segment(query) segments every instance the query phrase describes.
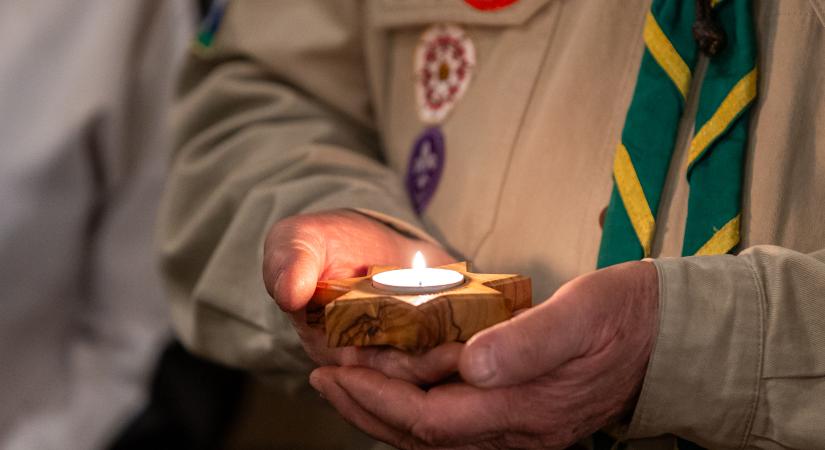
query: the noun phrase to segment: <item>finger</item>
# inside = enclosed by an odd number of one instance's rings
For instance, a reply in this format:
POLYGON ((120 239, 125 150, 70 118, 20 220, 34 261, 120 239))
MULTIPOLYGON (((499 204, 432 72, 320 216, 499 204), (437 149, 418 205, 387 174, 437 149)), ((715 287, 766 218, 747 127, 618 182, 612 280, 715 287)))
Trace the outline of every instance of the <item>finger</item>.
POLYGON ((452 342, 438 346, 423 354, 411 354, 394 349, 378 348, 366 348, 346 347, 338 360, 338 365, 367 367, 380 372, 388 377, 400 379, 417 385, 432 384, 442 380, 457 372, 458 368, 458 361, 464 344, 452 342))
POLYGON ((366 368, 344 367, 318 373, 322 377, 328 377, 339 386, 362 408, 389 426, 409 433, 415 438, 431 445, 460 445, 478 441, 488 436, 499 434, 507 429, 506 417, 507 395, 505 390, 483 390, 464 384, 452 384, 436 387, 426 392, 411 384, 400 380, 388 378, 382 374, 366 368))
MULTIPOLYGON (((331 367, 324 367, 315 370, 310 377, 310 381, 314 388, 323 394, 323 395, 344 418, 348 422, 362 430, 374 438, 401 449, 442 449, 446 447, 429 445, 415 438, 410 434, 391 427, 364 409, 343 389, 335 383, 329 381, 329 376, 319 376, 315 373, 338 369, 331 367)), ((466 446, 449 446, 453 450, 467 450, 481 448, 477 445, 470 444, 466 446)), ((504 448, 504 445, 496 445, 492 448, 504 448)))
POLYGON ((266 257, 270 259, 264 278, 267 288, 282 310, 287 311, 296 311, 304 307, 313 295, 324 266, 324 253, 323 244, 316 239, 310 240, 295 237, 277 245, 273 251, 266 257))
POLYGON ((293 313, 288 313, 291 322, 298 335, 302 345, 308 357, 318 365, 324 365, 337 364, 341 357, 340 355, 344 349, 340 348, 329 348, 327 345, 327 339, 322 327, 315 327, 309 326, 306 322, 306 314, 303 309, 293 313))
POLYGON ((362 430, 374 438, 400 448, 408 448, 419 447, 414 445, 410 436, 389 426, 365 410, 351 398, 349 394, 332 380, 330 375, 325 373, 332 370, 337 370, 333 367, 322 367, 312 372, 310 376, 310 384, 323 395, 344 418, 348 422, 362 430))
POLYGON ((459 368, 463 379, 476 386, 486 388, 508 386, 528 381, 553 370, 563 363, 581 354, 581 329, 575 304, 570 302, 554 301, 555 296, 543 304, 524 312, 509 320, 476 334, 466 345, 459 362, 459 368))

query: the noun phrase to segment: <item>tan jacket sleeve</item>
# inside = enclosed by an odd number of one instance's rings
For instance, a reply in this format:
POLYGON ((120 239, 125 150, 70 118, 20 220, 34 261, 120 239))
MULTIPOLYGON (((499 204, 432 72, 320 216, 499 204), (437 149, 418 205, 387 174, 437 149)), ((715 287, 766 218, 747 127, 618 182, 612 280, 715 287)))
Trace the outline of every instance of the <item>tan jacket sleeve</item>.
POLYGON ((354 2, 297 0, 278 2, 247 0, 230 2, 213 46, 191 54, 182 81, 182 92, 176 112, 178 140, 161 214, 159 240, 164 274, 170 290, 174 325, 185 346, 199 354, 235 366, 265 371, 307 369, 310 365, 288 320, 267 295, 261 277, 263 239, 272 222, 297 213, 342 208, 362 208, 414 230, 416 221, 397 176, 380 162, 377 137, 372 125, 366 76, 362 56, 358 5, 354 2))
POLYGON ((738 255, 662 259, 655 261, 660 277, 660 317, 659 332, 641 394, 629 431, 629 438, 650 437, 670 433, 710 448, 825 448, 825 249, 808 255, 775 246, 755 246, 738 255))

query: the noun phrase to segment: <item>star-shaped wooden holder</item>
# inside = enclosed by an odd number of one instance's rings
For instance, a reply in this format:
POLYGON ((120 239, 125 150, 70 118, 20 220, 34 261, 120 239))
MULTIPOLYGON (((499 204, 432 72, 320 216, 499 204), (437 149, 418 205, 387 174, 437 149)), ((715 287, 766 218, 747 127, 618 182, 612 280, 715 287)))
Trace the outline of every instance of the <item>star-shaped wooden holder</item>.
POLYGON ((432 294, 407 294, 390 292, 373 286, 371 277, 378 273, 398 269, 397 267, 373 266, 364 277, 318 282, 307 316, 309 325, 324 325, 329 347, 388 345, 407 351, 422 351, 450 341, 466 341, 476 332, 512 317, 513 311, 532 306, 531 278, 518 275, 471 273, 466 261, 439 267, 460 272, 465 280, 462 285, 432 294))

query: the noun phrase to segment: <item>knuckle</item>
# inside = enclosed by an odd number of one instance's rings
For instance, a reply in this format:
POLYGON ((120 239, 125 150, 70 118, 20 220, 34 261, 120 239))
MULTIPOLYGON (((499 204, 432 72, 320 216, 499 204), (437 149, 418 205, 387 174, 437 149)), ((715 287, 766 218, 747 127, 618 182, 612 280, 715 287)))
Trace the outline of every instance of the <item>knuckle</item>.
POLYGON ((411 434, 417 439, 430 446, 437 446, 446 444, 449 438, 448 432, 439 426, 438 422, 430 418, 430 416, 423 416, 415 423, 411 429, 411 434))
POLYGON ((406 362, 406 355, 398 351, 390 350, 381 353, 381 360, 379 360, 380 367, 388 370, 397 369, 405 371, 409 371, 409 366, 406 362))
POLYGON ((279 226, 276 223, 266 240, 264 252, 266 256, 265 263, 271 266, 270 269, 277 269, 277 266, 290 262, 297 256, 304 255, 312 257, 319 257, 323 244, 323 234, 316 230, 304 228, 297 228, 290 224, 279 226))
POLYGON ((275 222, 272 226, 269 233, 268 240, 276 241, 293 231, 301 225, 296 223, 296 217, 288 217, 275 222))
POLYGON ((438 375, 437 368, 433 367, 429 365, 411 365, 413 366, 408 370, 413 374, 417 381, 427 383, 433 382, 437 381, 438 375))
POLYGON ((289 241, 289 248, 294 252, 301 252, 306 253, 312 256, 316 256, 320 245, 317 234, 310 234, 302 233, 292 237, 289 241))
POLYGON ((273 245, 284 242, 288 242, 298 236, 314 233, 318 221, 313 217, 309 215, 294 215, 282 219, 274 223, 271 227, 267 238, 273 245))

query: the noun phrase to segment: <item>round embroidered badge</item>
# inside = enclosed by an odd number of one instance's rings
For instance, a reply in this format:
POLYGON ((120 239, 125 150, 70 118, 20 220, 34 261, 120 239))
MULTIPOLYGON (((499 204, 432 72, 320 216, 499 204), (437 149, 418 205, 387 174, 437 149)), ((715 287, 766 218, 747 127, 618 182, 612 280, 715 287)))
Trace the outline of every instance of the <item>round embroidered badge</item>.
POLYGON ((422 35, 415 51, 416 95, 419 117, 424 123, 441 123, 466 90, 472 76, 472 71, 476 61, 474 45, 461 28, 454 25, 439 24, 430 27, 422 35))
POLYGON ((443 171, 445 156, 444 136, 438 127, 430 127, 422 132, 413 145, 411 153, 405 182, 407 191, 416 212, 420 214, 426 207, 434 195, 443 171))
POLYGON ((519 0, 463 0, 468 4, 477 9, 486 11, 498 9, 503 8, 510 5, 514 3, 519 0))

